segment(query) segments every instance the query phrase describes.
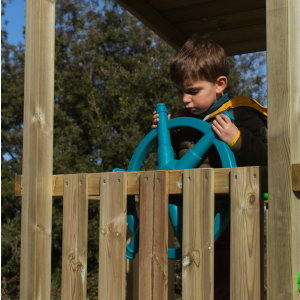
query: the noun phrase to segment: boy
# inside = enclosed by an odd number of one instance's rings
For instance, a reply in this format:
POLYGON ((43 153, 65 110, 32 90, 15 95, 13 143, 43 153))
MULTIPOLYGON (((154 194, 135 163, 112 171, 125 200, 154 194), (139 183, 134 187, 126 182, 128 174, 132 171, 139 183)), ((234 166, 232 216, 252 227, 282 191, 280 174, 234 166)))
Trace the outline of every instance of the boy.
MULTIPOLYGON (((262 106, 254 100, 246 97, 238 97, 232 98, 228 93, 224 93, 227 86, 229 70, 224 49, 214 42, 210 40, 194 35, 181 47, 173 57, 170 64, 170 74, 181 95, 182 100, 185 108, 182 114, 185 116, 195 117, 212 123, 212 128, 218 137, 229 145, 235 156, 238 166, 263 165, 267 165, 267 143, 266 132, 267 134, 266 108, 262 106), (236 119, 233 123, 228 116, 221 112, 225 110, 229 111, 236 119)), ((191 129, 181 129, 173 134, 173 141, 175 152, 180 157, 197 142, 201 135, 199 132, 191 129)), ((212 167, 221 167, 218 155, 212 148, 208 153, 206 161, 201 166, 209 165, 212 167)), ((157 128, 158 115, 154 112, 152 128, 157 128)))
MULTIPOLYGON (((213 130, 218 137, 229 145, 235 156, 238 166, 261 165, 267 165, 267 123, 266 119, 267 113, 266 109, 253 99, 245 97, 238 97, 232 98, 225 90, 227 86, 229 70, 224 49, 213 41, 194 35, 181 47, 173 57, 170 64, 170 72, 171 78, 179 90, 184 107, 183 115, 197 118, 211 122, 213 130), (223 114, 226 109, 233 115, 235 120, 231 121, 227 115, 223 114)), ((228 227, 215 243, 215 299, 230 299, 230 273, 229 269, 230 263, 230 227, 228 227)), ((172 143, 178 159, 200 139, 201 132, 188 128, 183 128, 172 133, 172 143)), ((221 167, 221 162, 217 151, 212 147, 207 153, 200 167, 221 167)), ((154 111, 152 128, 157 128, 158 116, 154 111)))

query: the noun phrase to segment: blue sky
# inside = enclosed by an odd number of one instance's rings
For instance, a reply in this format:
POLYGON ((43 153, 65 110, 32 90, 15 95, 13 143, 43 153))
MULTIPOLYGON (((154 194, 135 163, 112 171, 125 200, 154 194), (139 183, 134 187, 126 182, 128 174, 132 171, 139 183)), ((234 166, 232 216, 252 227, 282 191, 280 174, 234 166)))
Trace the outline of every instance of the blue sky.
POLYGON ((11 3, 7 4, 4 17, 1 20, 1 24, 3 27, 4 22, 8 20, 8 24, 5 26, 8 33, 8 42, 13 44, 17 44, 19 42, 24 42, 23 33, 23 28, 25 24, 25 0, 12 0, 11 3))
MULTIPOLYGON (((24 43, 23 30, 25 23, 25 12, 26 4, 25 0, 10 0, 11 3, 7 4, 4 17, 1 20, 1 24, 3 27, 4 22, 8 20, 8 24, 6 25, 5 26, 8 33, 8 42, 12 44, 16 44, 20 42, 24 43)), ((99 3, 102 4, 103 0, 99 0, 99 3)))

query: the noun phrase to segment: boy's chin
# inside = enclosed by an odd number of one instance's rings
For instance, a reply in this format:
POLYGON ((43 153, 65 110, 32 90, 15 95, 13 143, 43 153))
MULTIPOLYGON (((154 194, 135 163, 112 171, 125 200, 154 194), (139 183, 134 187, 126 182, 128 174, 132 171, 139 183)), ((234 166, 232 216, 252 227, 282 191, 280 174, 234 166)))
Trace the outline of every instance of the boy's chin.
POLYGON ((203 113, 203 111, 199 109, 191 109, 190 112, 195 115, 199 115, 203 113))

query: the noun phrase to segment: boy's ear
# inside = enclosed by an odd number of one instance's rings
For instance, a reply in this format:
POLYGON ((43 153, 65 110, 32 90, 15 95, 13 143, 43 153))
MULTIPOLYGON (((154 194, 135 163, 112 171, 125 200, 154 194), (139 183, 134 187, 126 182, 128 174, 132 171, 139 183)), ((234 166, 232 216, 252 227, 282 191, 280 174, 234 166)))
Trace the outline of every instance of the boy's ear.
POLYGON ((222 94, 225 89, 227 86, 227 77, 225 76, 219 76, 216 81, 216 91, 218 94, 222 94))

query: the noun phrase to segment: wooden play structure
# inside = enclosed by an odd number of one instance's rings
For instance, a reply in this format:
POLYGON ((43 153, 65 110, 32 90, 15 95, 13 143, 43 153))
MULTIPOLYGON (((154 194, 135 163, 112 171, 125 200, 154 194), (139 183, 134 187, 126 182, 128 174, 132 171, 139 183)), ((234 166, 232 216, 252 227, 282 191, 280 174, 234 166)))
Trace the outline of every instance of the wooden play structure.
POLYGON ((25 89, 24 114, 23 171, 16 181, 16 193, 22 197, 21 278, 20 299, 51 299, 51 258, 52 196, 63 196, 63 207, 62 299, 89 299, 86 294, 88 201, 100 201, 99 256, 99 299, 111 300, 132 299, 173 299, 169 287, 173 281, 169 279, 167 254, 168 242, 168 227, 167 214, 168 194, 183 194, 183 207, 182 299, 213 299, 213 257, 214 253, 213 226, 214 194, 230 194, 231 218, 231 299, 263 299, 264 281, 266 275, 267 299, 300 299, 297 283, 297 275, 300 270, 300 133, 299 129, 300 113, 300 0, 262 0, 245 1, 227 0, 148 0, 119 0, 122 5, 176 48, 193 32, 199 32, 212 38, 221 44, 230 55, 267 49, 268 102, 268 168, 250 167, 226 169, 197 169, 178 171, 159 171, 56 175, 52 175, 53 134, 55 1, 41 1, 27 0, 26 17, 25 89), (127 272, 128 267, 125 255, 126 235, 126 195, 135 195, 140 207, 140 247, 137 279, 133 282, 127 272), (267 190, 269 194, 266 230, 266 245, 267 273, 263 273, 263 244, 262 240, 263 216, 263 193, 267 190))

